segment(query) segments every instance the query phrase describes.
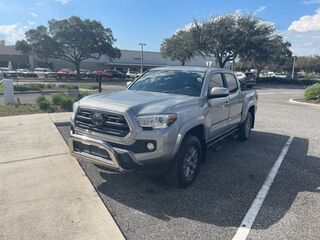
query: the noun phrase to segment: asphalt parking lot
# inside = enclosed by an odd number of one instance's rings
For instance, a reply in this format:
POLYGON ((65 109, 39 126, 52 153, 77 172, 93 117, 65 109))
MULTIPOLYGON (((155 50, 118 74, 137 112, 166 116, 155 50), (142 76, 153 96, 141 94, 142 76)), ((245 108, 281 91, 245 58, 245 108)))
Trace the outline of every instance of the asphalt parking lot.
MULTIPOLYGON (((267 87, 258 89, 259 97, 258 110, 256 118, 256 125, 251 137, 247 142, 240 142, 234 139, 224 140, 222 148, 217 151, 210 149, 208 153, 207 160, 202 166, 199 176, 192 186, 186 189, 174 189, 170 187, 160 178, 135 175, 122 175, 108 172, 100 169, 89 163, 79 162, 123 232, 127 239, 244 239, 234 237, 269 173, 279 156, 289 138, 293 136, 293 140, 283 159, 282 164, 261 207, 258 212, 247 239, 320 239, 319 221, 320 217, 320 121, 320 107, 314 107, 290 104, 288 99, 302 97, 303 90, 296 88, 272 88, 267 87)), ((69 126, 59 126, 58 128, 66 140, 69 133, 69 126)))

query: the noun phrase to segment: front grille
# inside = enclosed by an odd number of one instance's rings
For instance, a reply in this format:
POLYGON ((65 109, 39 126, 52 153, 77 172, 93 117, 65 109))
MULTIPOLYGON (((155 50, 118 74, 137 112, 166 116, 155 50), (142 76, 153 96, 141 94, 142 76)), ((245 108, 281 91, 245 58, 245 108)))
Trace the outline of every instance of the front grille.
POLYGON ((79 109, 77 112, 75 120, 75 126, 78 128, 90 131, 109 135, 121 137, 124 137, 128 135, 130 131, 130 129, 126 120, 124 116, 123 115, 114 113, 97 111, 85 109, 79 109), (99 113, 102 115, 102 123, 98 125, 94 123, 92 119, 93 115, 99 113))

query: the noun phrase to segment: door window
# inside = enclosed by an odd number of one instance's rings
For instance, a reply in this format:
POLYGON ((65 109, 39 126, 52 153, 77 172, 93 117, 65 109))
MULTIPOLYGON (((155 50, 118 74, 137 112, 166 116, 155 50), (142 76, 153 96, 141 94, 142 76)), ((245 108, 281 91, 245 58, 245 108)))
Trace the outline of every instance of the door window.
POLYGON ((209 82, 209 88, 208 86, 209 91, 214 87, 224 87, 222 75, 220 74, 213 74, 209 82))
POLYGON ((223 74, 225 75, 225 79, 227 83, 228 88, 230 93, 233 93, 237 91, 238 90, 238 86, 235 76, 232 74, 223 74))

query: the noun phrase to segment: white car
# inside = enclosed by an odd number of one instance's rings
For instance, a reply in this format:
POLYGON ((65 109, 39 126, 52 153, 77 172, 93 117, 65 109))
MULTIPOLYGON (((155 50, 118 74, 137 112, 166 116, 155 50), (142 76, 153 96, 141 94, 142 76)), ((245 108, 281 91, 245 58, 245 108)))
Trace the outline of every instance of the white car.
POLYGON ((35 68, 34 71, 34 73, 36 73, 39 79, 40 78, 55 78, 57 77, 57 73, 53 71, 49 68, 35 68))
POLYGON ((141 73, 136 71, 130 70, 128 70, 127 74, 126 72, 126 77, 129 78, 133 78, 134 79, 142 75, 141 74, 141 73))
POLYGON ((240 80, 244 79, 246 76, 243 72, 235 72, 236 77, 240 80))

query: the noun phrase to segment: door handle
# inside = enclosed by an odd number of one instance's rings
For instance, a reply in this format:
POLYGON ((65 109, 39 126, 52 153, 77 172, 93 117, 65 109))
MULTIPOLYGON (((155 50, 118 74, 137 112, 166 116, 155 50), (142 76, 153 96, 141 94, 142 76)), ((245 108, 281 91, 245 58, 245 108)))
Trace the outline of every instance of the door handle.
POLYGON ((225 106, 229 106, 229 102, 225 102, 224 106, 225 104, 225 106))

